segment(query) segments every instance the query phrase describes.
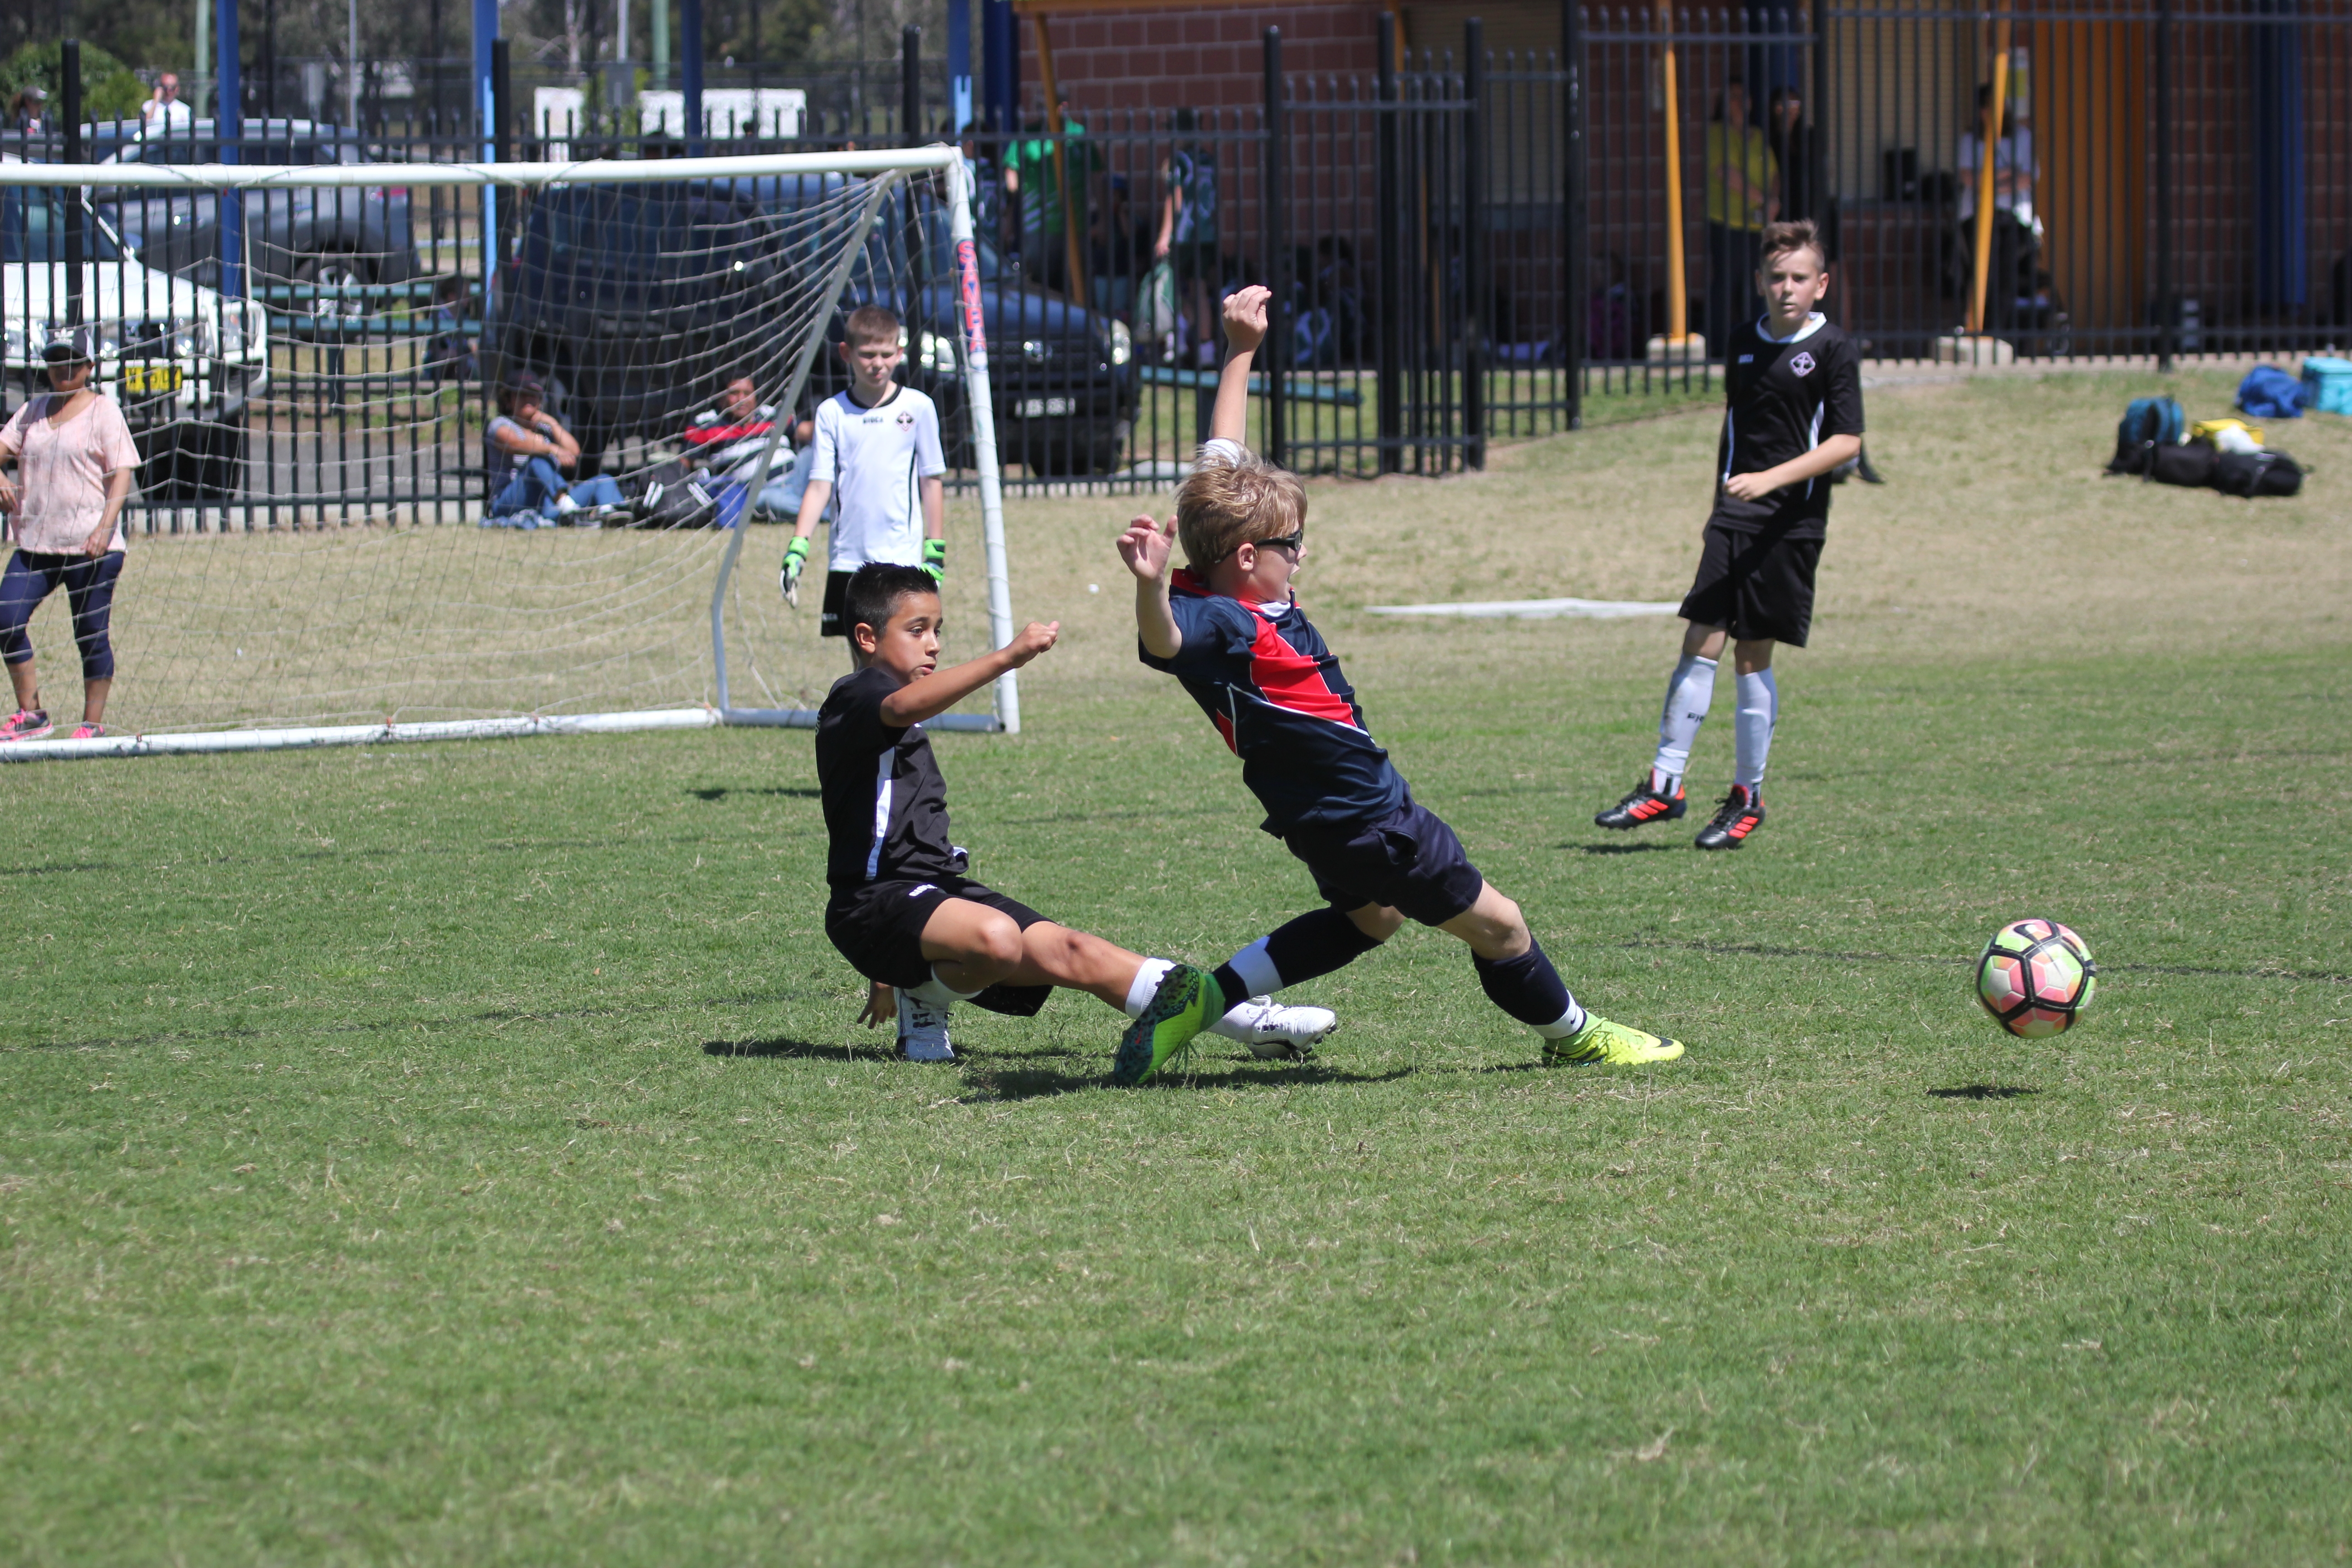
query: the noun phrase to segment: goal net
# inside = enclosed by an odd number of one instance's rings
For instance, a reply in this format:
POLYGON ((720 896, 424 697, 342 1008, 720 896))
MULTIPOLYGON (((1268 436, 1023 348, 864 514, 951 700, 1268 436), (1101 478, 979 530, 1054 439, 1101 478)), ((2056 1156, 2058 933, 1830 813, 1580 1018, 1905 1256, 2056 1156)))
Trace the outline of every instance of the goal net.
MULTIPOLYGON (((833 346, 849 310, 882 304, 905 323, 901 380, 939 402, 950 463, 976 476, 979 504, 949 507, 948 630, 971 652, 1010 638, 1010 605, 967 170, 955 148, 556 163, 222 163, 218 145, 169 142, 116 149, 103 164, 0 162, 0 263, 6 409, 37 419, 55 405, 46 354, 63 342, 93 357, 92 384, 124 414, 140 455, 108 629, 116 667, 102 740, 17 742, 0 757, 250 748, 344 741, 719 723, 803 724, 848 663, 845 643, 817 637, 825 540, 820 532, 798 609, 782 600, 777 576, 794 505, 795 435, 847 374, 833 346)), ((66 734, 83 694, 69 594, 51 593, 26 626, 47 707, 66 734)), ((1010 676, 948 725, 1017 728, 1017 696, 1010 676)), ((12 542, 29 552, 58 546, 30 493, 7 520, 12 542)))

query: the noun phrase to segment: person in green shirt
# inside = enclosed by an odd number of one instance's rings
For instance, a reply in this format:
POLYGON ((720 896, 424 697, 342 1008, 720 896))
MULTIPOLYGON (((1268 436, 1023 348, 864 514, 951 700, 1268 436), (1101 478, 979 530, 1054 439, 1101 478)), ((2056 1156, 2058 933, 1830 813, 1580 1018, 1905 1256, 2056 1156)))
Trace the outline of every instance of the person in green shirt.
POLYGON ((1759 260, 1758 247, 1764 227, 1777 217, 1779 169, 1767 132, 1752 123, 1744 82, 1734 77, 1718 98, 1717 117, 1706 126, 1704 145, 1708 247, 1707 341, 1717 348, 1727 342, 1734 329, 1760 313, 1753 281, 1759 260))
POLYGON ((1013 144, 1006 160, 1005 189, 1017 202, 1024 268, 1031 279, 1066 292, 1068 286, 1068 247, 1065 237, 1067 220, 1055 153, 1061 148, 1061 163, 1075 193, 1079 232, 1083 239, 1091 222, 1089 195, 1092 176, 1100 167, 1100 154, 1085 140, 1085 127, 1069 117, 1064 104, 1064 137, 1055 138, 1038 124, 1030 126, 1031 135, 1013 144))

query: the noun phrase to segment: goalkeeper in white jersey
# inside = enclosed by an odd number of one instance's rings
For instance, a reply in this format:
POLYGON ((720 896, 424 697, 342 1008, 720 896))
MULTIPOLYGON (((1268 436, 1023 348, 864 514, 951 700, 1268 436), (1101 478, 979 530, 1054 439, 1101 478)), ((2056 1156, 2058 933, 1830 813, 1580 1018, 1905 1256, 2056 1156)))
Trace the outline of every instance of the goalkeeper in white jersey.
POLYGON ((850 313, 840 353, 851 374, 851 386, 818 405, 806 487, 793 539, 786 546, 780 584, 786 600, 797 606, 799 584, 815 527, 837 492, 836 516, 830 531, 828 570, 820 626, 821 636, 847 637, 844 603, 849 578, 863 565, 877 563, 922 567, 936 579, 944 578, 944 461, 937 407, 925 394, 893 381, 903 356, 900 320, 887 309, 867 305, 850 313))

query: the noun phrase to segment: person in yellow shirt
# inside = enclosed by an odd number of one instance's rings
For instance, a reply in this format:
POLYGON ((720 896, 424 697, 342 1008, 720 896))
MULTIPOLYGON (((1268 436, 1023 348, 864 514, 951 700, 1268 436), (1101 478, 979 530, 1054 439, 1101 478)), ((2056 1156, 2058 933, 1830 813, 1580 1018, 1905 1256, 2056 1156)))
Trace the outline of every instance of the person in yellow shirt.
POLYGON ((1706 336, 1711 346, 1726 344, 1736 328, 1760 313, 1753 281, 1759 260, 1758 247, 1763 229, 1779 216, 1779 167, 1766 130, 1752 123, 1744 82, 1736 77, 1727 82, 1718 100, 1717 115, 1705 129, 1706 211, 1709 257, 1706 336))

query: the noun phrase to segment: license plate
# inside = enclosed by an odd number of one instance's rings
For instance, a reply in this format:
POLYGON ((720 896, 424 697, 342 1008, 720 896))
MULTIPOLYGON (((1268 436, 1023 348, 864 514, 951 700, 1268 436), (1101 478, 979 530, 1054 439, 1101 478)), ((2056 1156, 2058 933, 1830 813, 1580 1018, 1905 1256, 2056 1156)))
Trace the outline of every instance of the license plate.
POLYGON ((1020 417, 1032 418, 1064 416, 1069 415, 1073 409, 1073 400, 1064 397, 1024 399, 1019 405, 1020 417))
POLYGON ((153 395, 175 393, 182 387, 183 368, 173 364, 155 365, 125 365, 121 371, 121 388, 126 395, 153 395))

